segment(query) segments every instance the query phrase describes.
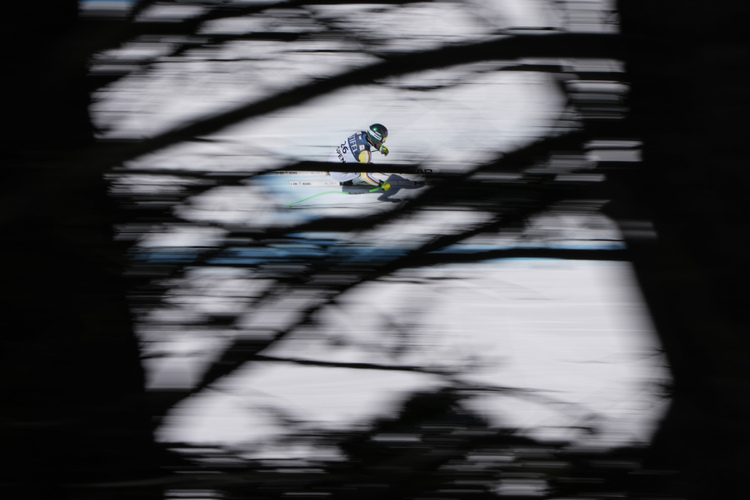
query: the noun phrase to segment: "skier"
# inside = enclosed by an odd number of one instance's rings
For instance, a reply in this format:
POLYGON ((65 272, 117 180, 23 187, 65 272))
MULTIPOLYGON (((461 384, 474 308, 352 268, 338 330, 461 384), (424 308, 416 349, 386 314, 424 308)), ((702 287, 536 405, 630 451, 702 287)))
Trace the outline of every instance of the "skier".
MULTIPOLYGON (((390 151, 384 144, 388 136, 388 130, 383 124, 375 123, 365 131, 361 131, 350 136, 338 146, 330 156, 329 161, 333 162, 371 164, 372 149, 377 150, 386 157, 390 151)), ((336 172, 332 171, 328 174, 335 180, 347 185, 370 185, 381 188, 386 191, 391 188, 390 184, 383 179, 379 179, 372 172, 361 172, 357 173, 347 172, 336 172)))

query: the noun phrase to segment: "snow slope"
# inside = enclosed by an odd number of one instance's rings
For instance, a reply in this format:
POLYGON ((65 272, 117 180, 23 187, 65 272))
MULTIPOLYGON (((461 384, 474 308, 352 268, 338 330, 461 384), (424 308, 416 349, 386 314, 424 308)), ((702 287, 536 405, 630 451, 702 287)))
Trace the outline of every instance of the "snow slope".
MULTIPOLYGON (((290 451, 280 439, 302 428, 351 428, 391 413, 410 391, 456 385, 476 390, 472 408, 496 424, 513 426, 538 437, 560 437, 586 444, 620 444, 647 440, 664 406, 657 386, 668 376, 645 310, 627 263, 521 259, 435 266, 398 271, 376 281, 353 287, 329 305, 321 288, 279 285, 278 275, 302 276, 311 268, 306 260, 331 257, 367 263, 491 220, 492 212, 432 207, 358 234, 301 234, 283 244, 242 250, 220 267, 189 268, 181 279, 173 279, 165 305, 148 313, 139 327, 148 359, 151 388, 193 387, 226 347, 238 339, 268 340, 283 329, 289 333, 262 353, 267 359, 246 364, 172 410, 158 434, 162 440, 240 446, 254 456, 283 456, 290 451), (190 322, 214 314, 235 314, 241 319, 232 329, 207 332, 190 322), (315 325, 297 324, 303 311, 315 309, 315 325), (594 425, 600 432, 594 437, 575 428, 594 425)), ((420 3, 401 7, 318 5, 217 21, 204 25, 201 35, 290 30, 311 34, 299 42, 239 40, 160 57, 145 73, 138 72, 102 90, 94 106, 95 119, 107 138, 149 138, 170 128, 379 61, 378 51, 399 52, 502 37, 548 27, 558 30, 610 31, 609 2, 578 2, 577 10, 567 9, 568 3, 519 0, 473 0, 471 9, 454 2, 420 3), (339 36, 341 26, 355 27, 348 38, 339 36)), ((185 142, 139 158, 126 165, 132 169, 157 171, 262 172, 302 160, 324 161, 340 140, 376 121, 390 129, 388 163, 430 166, 456 172, 466 171, 541 137, 576 128, 576 118, 552 76, 507 68, 530 61, 493 61, 409 73, 369 84, 342 88, 297 105, 252 117, 195 142, 185 142)), ((288 204, 328 188, 298 189, 281 176, 263 175, 241 184, 211 188, 175 206, 174 213, 188 222, 156 228, 139 241, 142 251, 174 249, 190 262, 196 252, 224 245, 228 227, 260 231, 331 215, 356 217, 392 209, 395 205, 375 195, 324 195, 289 209, 288 204)), ((538 216, 524 235, 479 235, 461 242, 458 247, 492 249, 526 246, 590 248, 617 247, 619 235, 611 222, 601 215, 560 213, 538 216)), ((107 61, 167 53, 165 44, 139 40, 103 55, 107 61)), ((617 72, 619 61, 555 61, 573 70, 583 68, 617 72)), ((198 15, 199 9, 165 5, 142 16, 182 18, 198 15)), ((402 190, 400 197, 416 196, 420 190, 402 190)), ((334 266, 322 281, 338 278, 334 266)), ((296 447, 294 454, 314 453, 296 447)))

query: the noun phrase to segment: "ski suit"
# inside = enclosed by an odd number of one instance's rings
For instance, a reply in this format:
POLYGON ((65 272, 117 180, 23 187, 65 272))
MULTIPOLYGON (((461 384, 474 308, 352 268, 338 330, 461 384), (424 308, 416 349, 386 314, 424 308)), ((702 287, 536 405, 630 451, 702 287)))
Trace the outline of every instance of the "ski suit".
MULTIPOLYGON (((364 130, 350 136, 339 145, 336 149, 329 157, 328 161, 339 163, 356 163, 367 164, 371 163, 372 152, 375 150, 367 140, 367 134, 364 130)), ((379 179, 384 175, 367 172, 354 173, 350 172, 338 172, 330 171, 329 174, 333 179, 340 182, 344 182, 352 180, 360 180, 367 184, 375 186, 380 186, 385 179, 379 179)))

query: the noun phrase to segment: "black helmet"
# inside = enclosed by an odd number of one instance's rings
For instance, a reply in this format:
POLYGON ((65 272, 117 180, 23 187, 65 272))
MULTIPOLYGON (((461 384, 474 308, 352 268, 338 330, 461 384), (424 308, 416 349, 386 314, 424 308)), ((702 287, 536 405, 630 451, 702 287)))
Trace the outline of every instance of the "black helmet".
POLYGON ((369 127, 366 133, 373 145, 377 145, 380 143, 384 143, 388 135, 388 130, 383 124, 375 123, 369 127))

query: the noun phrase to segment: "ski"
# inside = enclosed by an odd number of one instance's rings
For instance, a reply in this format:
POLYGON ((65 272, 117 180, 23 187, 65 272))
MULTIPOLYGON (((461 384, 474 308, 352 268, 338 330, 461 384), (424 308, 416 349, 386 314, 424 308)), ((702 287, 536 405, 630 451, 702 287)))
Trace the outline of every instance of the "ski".
POLYGON ((275 171, 270 174, 273 175, 287 176, 292 175, 308 175, 306 176, 315 175, 328 175, 328 172, 324 171, 286 171, 282 170, 280 171, 275 171))
MULTIPOLYGON (((279 170, 271 173, 271 175, 287 176, 292 175, 315 176, 323 176, 328 175, 328 171, 293 171, 279 170)), ((440 169, 436 168, 425 168, 423 169, 417 169, 412 172, 403 172, 399 174, 406 175, 412 175, 440 173, 440 169)))
MULTIPOLYGON (((347 185, 343 183, 335 181, 290 181, 288 186, 295 187, 335 187, 358 188, 374 188, 378 186, 363 184, 347 185)), ((389 181, 392 187, 419 187, 425 185, 425 181, 400 180, 402 181, 393 180, 395 181, 389 181)))

